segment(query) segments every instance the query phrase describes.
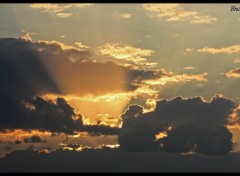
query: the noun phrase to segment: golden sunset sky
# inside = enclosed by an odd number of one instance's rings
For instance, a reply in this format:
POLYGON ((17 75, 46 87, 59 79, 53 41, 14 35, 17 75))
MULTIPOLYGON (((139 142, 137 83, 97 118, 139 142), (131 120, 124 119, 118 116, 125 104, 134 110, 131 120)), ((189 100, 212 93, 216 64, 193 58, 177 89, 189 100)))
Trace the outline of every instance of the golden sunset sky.
MULTIPOLYGON (((186 4, 182 3, 178 4, 138 3, 129 4, 107 3, 69 3, 54 4, 46 3, 6 4, 0 4, 0 41, 3 46, 11 53, 11 48, 18 48, 21 43, 7 42, 6 38, 16 39, 24 43, 23 48, 34 49, 40 59, 38 64, 45 70, 49 80, 57 88, 52 91, 45 90, 46 85, 41 82, 42 75, 38 76, 37 69, 31 64, 21 66, 18 62, 12 67, 23 81, 35 93, 29 93, 29 96, 40 96, 44 102, 51 101, 60 107, 57 98, 62 97, 70 106, 74 108, 74 112, 80 114, 84 125, 101 125, 113 128, 121 128, 123 124, 122 114, 126 112, 130 105, 138 105, 142 107, 144 115, 155 111, 157 102, 165 99, 169 101, 177 97, 182 97, 182 101, 198 97, 202 97, 198 101, 202 103, 211 103, 215 99, 223 97, 235 103, 234 108, 227 114, 227 118, 238 119, 240 112, 240 94, 239 90, 240 84, 240 16, 238 11, 230 11, 232 5, 239 8, 240 4, 186 4), (41 87, 45 91, 40 91, 41 87)), ((3 130, 0 134, 1 157, 7 152, 17 149, 29 147, 28 142, 15 145, 17 139, 21 141, 26 137, 30 137, 37 134, 48 142, 34 146, 45 150, 47 147, 56 148, 67 145, 65 139, 84 146, 113 145, 118 145, 117 135, 109 134, 93 135, 87 130, 81 130, 74 135, 61 134, 60 136, 51 137, 52 128, 44 126, 44 130, 38 126, 22 128, 20 123, 4 127, 8 122, 1 120, 3 130)), ((224 123, 232 133, 234 142, 240 142, 238 123, 224 123)), ((36 111, 38 104, 35 99, 23 101, 25 109, 31 112, 36 111)), ((10 94, 16 96, 11 92, 27 92, 26 88, 9 83, 11 90, 10 94)), ((165 137, 168 130, 164 130, 157 134, 160 138, 165 137)), ((0 79, 2 86, 0 90, 9 89, 5 83, 0 79)), ((174 122, 168 128, 172 128, 178 121, 174 122)), ((1 115, 3 119, 10 115, 1 115)), ((185 113, 184 118, 192 113, 185 113)), ((236 146, 235 151, 240 149, 236 146)))

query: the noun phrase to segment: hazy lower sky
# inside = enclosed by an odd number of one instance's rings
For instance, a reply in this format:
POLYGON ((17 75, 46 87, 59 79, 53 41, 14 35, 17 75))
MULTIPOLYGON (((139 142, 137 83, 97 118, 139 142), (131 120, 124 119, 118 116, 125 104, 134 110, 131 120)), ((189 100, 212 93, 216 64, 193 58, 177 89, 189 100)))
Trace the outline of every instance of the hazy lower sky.
POLYGON ((192 3, 184 4, 114 3, 86 3, 36 4, 25 3, 21 4, 0 4, 0 75, 0 93, 1 97, 0 120, 0 156, 18 149, 35 149, 48 152, 61 148, 81 151, 85 147, 99 148, 100 144, 113 148, 118 147, 122 150, 129 151, 162 151, 167 152, 212 154, 227 153, 239 150, 238 142, 240 142, 239 132, 240 68, 240 12, 235 10, 240 8, 240 4, 223 3, 216 4, 192 3))

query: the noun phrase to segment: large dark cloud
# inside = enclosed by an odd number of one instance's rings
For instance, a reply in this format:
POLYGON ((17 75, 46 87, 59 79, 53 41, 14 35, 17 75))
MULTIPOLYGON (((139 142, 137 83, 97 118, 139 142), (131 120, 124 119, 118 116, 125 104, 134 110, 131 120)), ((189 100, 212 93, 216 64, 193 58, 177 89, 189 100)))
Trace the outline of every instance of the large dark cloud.
POLYGON ((155 142, 155 135, 150 125, 146 124, 146 118, 143 118, 143 107, 136 105, 131 105, 122 116, 123 123, 121 131, 119 135, 118 141, 120 145, 121 148, 127 151, 140 151, 153 150, 157 148, 157 146, 155 142))
POLYGON ((151 77, 156 77, 155 72, 134 70, 118 65, 112 62, 108 62, 102 63, 98 62, 94 62, 89 59, 91 53, 87 50, 78 50, 75 48, 66 48, 63 44, 56 42, 33 42, 20 39, 8 38, 10 39, 0 39, 0 51, 1 55, 0 60, 0 122, 1 130, 18 128, 29 129, 49 130, 55 132, 72 132, 75 130, 81 131, 85 130, 97 134, 101 133, 112 134, 117 134, 118 128, 112 128, 101 125, 97 126, 84 126, 82 122, 81 115, 76 114, 71 106, 62 98, 58 98, 56 103, 42 99, 41 95, 47 93, 66 94, 64 93, 79 95, 91 94, 95 95, 112 92, 118 92, 135 90, 138 86, 131 83, 136 83, 141 79, 147 79, 151 77), (77 116, 81 117, 77 120, 72 119, 77 116), (75 62, 71 61, 72 57, 76 59, 75 62))
POLYGON ((58 42, 37 41, 37 42, 28 41, 21 39, 8 38, 6 39, 0 39, 0 51, 1 55, 0 62, 0 76, 1 90, 8 91, 12 93, 24 95, 31 95, 40 94, 48 92, 54 93, 75 94, 80 96, 88 94, 97 95, 112 92, 119 92, 135 90, 138 86, 137 85, 141 80, 148 79, 158 78, 162 75, 167 74, 162 71, 157 71, 135 70, 110 62, 96 62, 91 60, 91 56, 92 52, 89 50, 82 50, 78 48, 70 47, 58 42))
POLYGON ((0 103, 0 125, 1 129, 23 129, 27 130, 36 129, 43 131, 59 132, 72 133, 75 131, 87 131, 93 134, 118 134, 118 128, 111 128, 107 126, 101 125, 83 125, 82 117, 81 114, 77 114, 74 112, 74 108, 69 105, 63 98, 57 98, 56 103, 50 100, 45 100, 41 97, 37 96, 33 98, 26 98, 23 100, 14 99, 11 95, 5 94, 1 96, 0 103))
POLYGON ((131 105, 122 116, 123 122, 123 126, 119 136, 119 143, 121 148, 128 151, 150 150, 151 151, 156 148, 156 144, 161 150, 172 152, 187 152, 194 151, 205 154, 211 154, 216 155, 230 152, 233 148, 232 135, 229 131, 226 126, 229 120, 229 116, 237 105, 232 100, 226 99, 220 96, 214 96, 210 102, 206 102, 200 97, 185 99, 177 97, 169 101, 165 100, 166 99, 157 102, 155 111, 143 114, 143 108, 137 105, 131 105), (154 136, 160 132, 166 132, 168 136, 158 140, 154 136))
MULTIPOLYGON (((65 47, 61 44, 56 42, 33 42, 20 39, 0 39, 0 127, 2 132, 5 129, 37 129, 45 131, 72 133, 75 131, 86 131, 96 134, 118 134, 120 129, 99 125, 87 126, 83 124, 81 115, 75 113, 74 109, 62 98, 57 98, 56 102, 45 100, 40 95, 47 93, 68 94, 72 94, 80 96, 89 94, 98 95, 107 93, 132 91, 139 87, 142 80, 158 78, 167 73, 162 70, 158 71, 135 70, 109 62, 95 62, 90 60, 92 54, 87 50, 78 50, 70 47, 65 47), (74 57, 75 62, 71 61, 74 57)), ((236 105, 230 100, 217 96, 209 102, 205 102, 199 97, 189 99, 185 99, 178 97, 170 101, 162 100, 157 102, 156 109, 152 112, 143 114, 143 108, 137 105, 132 105, 122 116, 123 122, 123 126, 119 135, 119 142, 122 149, 129 151, 147 151, 160 150, 175 152, 186 152, 194 150, 200 153, 209 154, 218 154, 227 153, 232 150, 233 145, 232 140, 232 135, 226 127, 228 120, 228 116, 236 105), (165 132, 169 135, 163 139, 156 140, 155 135, 160 132, 165 132)))
POLYGON ((191 172, 230 172, 240 172, 240 168, 239 165, 240 159, 238 154, 231 154, 224 156, 214 157, 210 156, 192 155, 187 155, 164 153, 156 153, 152 152, 140 153, 131 153, 118 150, 92 150, 86 149, 81 152, 64 150, 59 150, 49 153, 41 153, 32 150, 22 151, 15 151, 0 159, 0 172, 72 172, 152 172, 177 172, 175 173, 184 172, 182 173, 191 172))
POLYGON ((0 39, 0 51, 1 55, 0 62, 0 88, 1 94, 9 93, 13 95, 18 98, 25 96, 32 96, 39 93, 49 92, 60 93, 60 91, 42 64, 38 55, 36 51, 29 47, 29 45, 26 41, 19 39, 0 39))

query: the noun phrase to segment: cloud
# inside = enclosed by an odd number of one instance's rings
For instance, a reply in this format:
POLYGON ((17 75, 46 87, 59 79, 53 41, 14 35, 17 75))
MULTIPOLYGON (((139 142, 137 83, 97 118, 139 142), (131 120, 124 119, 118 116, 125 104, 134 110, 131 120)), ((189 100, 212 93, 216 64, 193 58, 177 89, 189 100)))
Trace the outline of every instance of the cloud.
MULTIPOLYGON (((0 105, 0 125, 1 129, 37 129, 41 131, 62 132, 71 134, 75 131, 86 131, 92 134, 118 134, 120 129, 115 127, 111 128, 103 124, 87 125, 83 123, 84 118, 81 114, 81 106, 78 113, 63 96, 66 95, 80 97, 98 97, 92 100, 107 100, 111 103, 117 96, 121 97, 139 98, 140 95, 148 95, 145 97, 146 104, 155 112, 158 107, 158 102, 153 101, 157 99, 156 94, 156 90, 151 87, 157 84, 163 85, 169 82, 184 82, 193 80, 200 81, 206 81, 205 74, 177 74, 163 70, 151 70, 135 69, 127 67, 111 62, 99 62, 91 60, 91 49, 84 47, 82 43, 78 42, 76 46, 66 45, 60 42, 54 41, 33 41, 22 39, 0 39, 0 46, 1 56, 0 61, 0 105), (48 100, 43 97, 47 94, 53 94, 57 95, 56 99, 48 100)), ((129 139, 139 133, 144 133, 147 138, 144 139, 145 143, 139 151, 143 151, 149 149, 154 150, 159 147, 159 141, 155 142, 155 135, 161 132, 162 128, 152 127, 150 122, 144 118, 140 118, 136 124, 140 126, 136 133, 134 125, 126 128, 132 132, 129 136, 128 130, 124 131, 126 129, 123 119, 123 130, 119 136, 124 142, 127 147, 129 139)), ((153 50, 146 50, 129 46, 113 46, 113 53, 107 50, 107 54, 117 57, 123 53, 128 58, 141 59, 145 60, 145 57, 152 56, 153 50), (120 54, 117 49, 121 50, 120 54)), ((133 147, 135 142, 139 144, 142 139, 140 135, 136 140, 131 140, 133 147)), ((216 131, 216 134, 227 133, 225 129, 216 131)), ((147 115, 146 110, 142 108, 143 116, 147 115)), ((155 126, 160 125, 156 119, 155 126)), ((222 115, 224 108, 220 107, 222 115)), ((168 126, 170 122, 166 121, 168 126)), ((171 112, 175 112, 174 108, 171 112)))
POLYGON ((141 120, 141 119, 143 115, 143 107, 142 107, 138 105, 132 105, 122 114, 121 118, 122 116, 123 123, 121 131, 118 138, 118 143, 120 144, 120 148, 126 151, 132 152, 131 151, 137 152, 150 151, 148 150, 153 151, 157 149, 157 145, 155 142, 155 135, 153 131, 150 126, 145 123, 145 121, 141 120))
POLYGON ((64 5, 62 9, 60 6, 56 4, 47 4, 49 3, 45 4, 39 4, 35 3, 37 4, 31 4, 30 7, 33 8, 41 9, 48 10, 53 10, 54 12, 58 12, 63 10, 65 8, 66 8, 64 5))
POLYGON ((85 45, 84 45, 80 42, 75 42, 75 43, 78 47, 79 48, 84 48, 88 49, 89 47, 85 45))
POLYGON ((114 12, 114 16, 115 14, 116 16, 121 18, 124 19, 129 19, 133 16, 132 15, 131 13, 126 13, 114 12))
POLYGON ((238 163, 240 162, 238 154, 227 155, 220 157, 215 157, 196 155, 184 155, 178 154, 156 153, 151 152, 141 153, 128 153, 115 149, 111 149, 85 149, 79 152, 60 149, 49 153, 30 150, 24 151, 15 151, 0 159, 0 172, 5 172, 72 172, 130 172, 134 173, 139 172, 179 172, 185 173, 200 172, 238 172, 240 171, 238 163))
POLYGON ((151 67, 156 65, 156 63, 151 62, 147 62, 147 61, 146 57, 150 57, 151 56, 155 53, 153 50, 147 49, 136 48, 129 45, 125 45, 121 46, 120 44, 116 43, 107 43, 103 46, 99 47, 98 48, 97 52, 104 56, 109 56, 117 60, 122 61, 126 64, 126 62, 129 64, 133 64, 133 65, 141 68, 141 66, 144 67, 151 67))
POLYGON ((233 61, 236 63, 240 63, 240 58, 237 58, 233 61))
POLYGON ((30 138, 24 138, 24 142, 27 143, 41 143, 42 141, 41 137, 37 135, 34 135, 30 138))
POLYGON ((189 22, 192 23, 199 24, 202 23, 209 24, 214 22, 217 21, 217 18, 212 17, 208 15, 203 15, 205 16, 195 16, 192 18, 194 19, 189 22))
POLYGON ((187 52, 191 52, 195 49, 191 48, 186 48, 185 51, 187 52))
POLYGON ((58 17, 67 18, 72 16, 72 13, 58 13, 56 14, 58 17))
POLYGON ((23 142, 19 140, 15 140, 14 143, 17 144, 21 144, 23 142))
POLYGON ((19 39, 0 39, 0 47, 1 45, 0 52, 1 53, 0 66, 1 73, 0 80, 0 90, 1 94, 10 94, 16 98, 21 97, 28 96, 32 96, 41 93, 49 92, 60 93, 60 91, 55 83, 51 78, 51 77, 41 62, 41 60, 36 51, 31 48, 25 40, 19 39))
MULTIPOLYGON (((29 47, 37 50, 41 61, 56 82, 63 93, 68 94, 76 94, 81 96, 85 94, 99 95, 109 93, 130 91, 135 90, 138 86, 132 84, 144 79, 154 78, 158 75, 158 71, 147 71, 139 69, 134 69, 128 68, 124 66, 116 64, 113 62, 97 62, 90 60, 93 53, 89 47, 84 45, 80 42, 75 42, 76 46, 67 45, 57 41, 41 41, 32 42, 28 41, 29 47), (87 77, 83 75, 88 75, 88 79, 87 77), (112 74, 114 71, 114 75, 112 74)), ((152 55, 153 50, 142 50, 138 48, 131 47, 127 48, 122 48, 122 52, 117 51, 118 48, 114 48, 113 53, 107 49, 105 54, 113 55, 117 57, 122 53, 125 54, 128 52, 136 52, 127 56, 129 60, 133 59, 138 60, 145 60, 144 56, 152 55)), ((145 65, 150 66, 152 63, 145 63, 145 65)))
MULTIPOLYGON (((24 39, 1 39, 0 41, 2 57, 0 61, 1 63, 1 71, 2 75, 1 77, 3 89, 16 89, 16 83, 19 91, 14 91, 12 92, 39 94, 46 92, 57 93, 63 92, 67 94, 77 94, 81 95, 86 94, 97 94, 129 90, 134 89, 131 84, 133 80, 139 77, 139 74, 147 76, 150 72, 141 71, 128 69, 128 68, 118 65, 112 62, 94 62, 89 59, 91 54, 87 46, 85 46, 79 42, 76 43, 78 47, 63 44, 63 43, 55 41, 38 41, 34 42, 30 40, 29 35, 22 38, 24 39), (33 93, 34 90, 30 91, 29 89, 32 85, 32 89, 38 89, 33 93), (60 86, 62 90, 60 91, 60 86)), ((151 74, 154 76, 154 70, 151 74)))
POLYGON ((179 4, 145 4, 141 6, 143 7, 143 9, 149 12, 150 17, 153 17, 164 18, 168 21, 188 21, 191 23, 206 23, 204 24, 215 22, 213 21, 217 21, 217 18, 212 17, 208 15, 201 15, 196 11, 190 11, 186 10, 179 4))
MULTIPOLYGON (((2 100, 1 98, 0 103, 4 109, 0 108, 0 125, 1 129, 19 129, 32 130, 36 129, 42 131, 47 131, 59 133, 62 132, 69 134, 71 134, 77 131, 85 131, 95 135, 104 134, 118 134, 118 128, 112 128, 108 126, 102 125, 84 125, 82 119, 82 115, 75 112, 74 108, 69 105, 63 98, 57 98, 55 102, 49 100, 45 100, 42 98, 37 96, 33 98, 19 99, 14 99, 11 94, 3 96, 1 93, 2 100)), ((32 137, 31 140, 32 142, 37 140, 37 137, 32 137)), ((30 141, 30 139, 26 139, 25 142, 30 141)))
POLYGON ((132 17, 132 14, 130 13, 123 13, 119 15, 121 16, 119 17, 122 17, 124 19, 128 19, 132 17))
MULTIPOLYGON (((61 65, 59 69, 63 75, 73 68, 74 63, 66 56, 76 55, 83 56, 82 60, 86 59, 86 50, 83 51, 79 48, 66 45, 59 42, 49 42, 43 41, 33 42, 22 39, 0 39, 0 54, 1 52, 0 67, 1 72, 0 81, 0 103, 2 108, 0 108, 0 123, 1 129, 14 129, 18 128, 23 129, 35 129, 71 133, 76 130, 89 130, 89 131, 98 133, 106 131, 109 129, 103 125, 97 128, 96 132, 94 126, 87 127, 83 129, 82 120, 83 119, 73 120, 80 115, 75 113, 73 108, 62 98, 57 98, 55 103, 52 101, 45 100, 40 96, 49 93, 54 93, 60 96, 63 94, 53 77, 42 63, 52 64, 53 69, 61 65), (48 62, 53 59, 52 63, 48 62)), ((75 74, 71 73, 72 81, 71 86, 78 82, 74 79, 79 79, 79 75, 83 75, 84 71, 81 70, 81 74, 75 74)), ((74 94, 74 90, 81 89, 83 83, 80 79, 79 85, 76 85, 75 89, 67 90, 74 94)), ((93 66, 94 68, 94 63, 92 62, 89 64, 86 63, 79 67, 77 64, 76 68, 83 68, 88 65, 93 66)), ((96 64, 95 67, 96 69, 101 64, 96 64)), ((68 76, 66 80, 70 80, 68 76)), ((86 83, 90 81, 86 79, 86 83)), ((87 93, 83 89, 83 93, 87 93)), ((105 79, 104 74, 102 79, 105 79)), ((89 74, 91 69, 88 70, 89 74)), ((100 73, 103 70, 99 70, 100 73)), ((92 85, 88 85, 90 88, 92 85)), ((94 92, 91 89, 90 92, 94 92)))
POLYGON ((198 49, 199 52, 203 52, 213 54, 229 54, 238 53, 240 50, 240 45, 232 45, 232 46, 220 48, 213 48, 205 47, 201 49, 198 49))
POLYGON ((36 45, 40 48, 43 47, 46 49, 47 47, 51 49, 66 51, 81 51, 86 49, 90 47, 88 47, 86 46, 81 44, 81 42, 76 42, 74 43, 78 46, 76 47, 69 45, 67 45, 63 43, 56 41, 52 41, 38 40, 40 41, 32 42, 32 43, 36 45))
POLYGON ((21 39, 22 39, 26 41, 32 41, 31 36, 30 38, 30 33, 28 31, 26 34, 21 37, 21 39))
POLYGON ((194 67, 188 66, 183 68, 185 70, 196 70, 196 68, 194 67))
POLYGON ((138 105, 131 105, 122 115, 123 123, 121 131, 119 135, 119 140, 120 148, 127 151, 152 151, 157 150, 171 152, 190 152, 192 151, 205 154, 216 155, 228 153, 233 149, 232 135, 226 127, 229 121, 229 116, 237 106, 232 100, 226 99, 219 95, 215 95, 210 102, 207 102, 200 97, 185 99, 178 97, 168 101, 164 99, 157 102, 154 111, 146 113, 143 113, 143 108, 138 105), (159 132, 163 132, 168 136, 158 139, 156 139, 155 135, 159 134, 159 132))
POLYGON ((72 16, 73 14, 74 13, 65 12, 68 10, 72 8, 85 8, 93 5, 95 4, 87 3, 80 4, 82 3, 76 4, 74 4, 74 3, 66 5, 58 4, 42 3, 43 4, 37 3, 33 3, 35 4, 31 4, 30 7, 36 9, 41 9, 43 13, 51 13, 57 16, 62 18, 66 18, 72 16))
MULTIPOLYGON (((77 41, 75 46, 66 45, 60 42, 54 41, 38 41, 34 42, 29 40, 11 39, 12 40, 2 39, 0 44, 2 53, 6 55, 1 60, 7 60, 8 58, 9 62, 2 62, 2 78, 7 79, 8 74, 13 75, 14 71, 6 68, 7 64, 10 64, 9 60, 8 57, 12 58, 11 62, 14 66, 16 62, 20 62, 22 64, 16 65, 17 68, 10 68, 17 70, 19 75, 15 74, 14 78, 21 76, 21 79, 27 79, 29 85, 37 89, 41 89, 40 83, 47 87, 56 87, 54 91, 49 89, 49 92, 55 93, 76 94, 80 95, 89 94, 102 94, 112 92, 120 92, 135 89, 131 82, 139 76, 134 74, 138 72, 118 65, 112 62, 94 62, 89 59, 91 53, 88 48, 88 47, 77 41), (43 78, 48 78, 48 83, 44 84, 43 78), (129 79, 126 75, 136 75, 129 79), (33 66, 28 68, 28 64, 33 66), (36 82, 40 82, 37 85, 36 82), (41 76, 41 78, 37 77, 41 76)), ((21 86, 25 86, 19 78, 17 80, 21 86)), ((15 81, 7 81, 10 83, 15 84, 15 81)), ((27 85, 23 88, 27 90, 27 85)), ((21 90, 28 93, 30 91, 21 90)), ((43 93, 43 91, 38 91, 38 93, 43 93)), ((9 86, 13 88, 16 86, 9 86)))
POLYGON ((225 72, 225 76, 229 77, 233 77, 240 78, 240 67, 233 69, 229 71, 226 73, 225 72))
POLYGON ((206 81, 208 80, 204 77, 208 74, 207 73, 199 74, 181 74, 177 75, 177 74, 170 73, 169 75, 163 76, 162 77, 158 79, 154 79, 144 80, 143 82, 149 85, 164 85, 168 83, 175 82, 175 83, 182 82, 188 82, 193 80, 200 81, 206 81))
POLYGON ((132 14, 128 13, 125 13, 121 14, 121 17, 125 19, 128 19, 132 17, 132 14))

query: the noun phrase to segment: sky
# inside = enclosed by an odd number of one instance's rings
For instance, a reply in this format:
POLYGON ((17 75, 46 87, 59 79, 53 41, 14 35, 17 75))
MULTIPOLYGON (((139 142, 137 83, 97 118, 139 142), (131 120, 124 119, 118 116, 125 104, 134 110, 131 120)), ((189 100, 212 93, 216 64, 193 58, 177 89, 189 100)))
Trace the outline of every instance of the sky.
MULTIPOLYGON (((82 152, 88 150, 93 153, 106 152, 108 148, 113 156, 125 151, 128 158, 134 152, 152 161, 152 156, 145 156, 147 152, 157 152, 170 157, 171 153, 175 153, 184 157, 186 154, 212 156, 236 154, 240 151, 240 125, 240 96, 239 92, 240 82, 240 44, 239 40, 240 18, 238 11, 231 11, 232 7, 240 7, 240 4, 222 3, 217 4, 191 3, 186 4, 146 3, 69 3, 41 3, 5 4, 0 5, 0 129, 0 163, 8 157, 18 155, 17 151, 24 152, 33 151, 47 154, 52 156, 65 151, 82 152)), ((230 157, 234 163, 234 157, 230 157)))

